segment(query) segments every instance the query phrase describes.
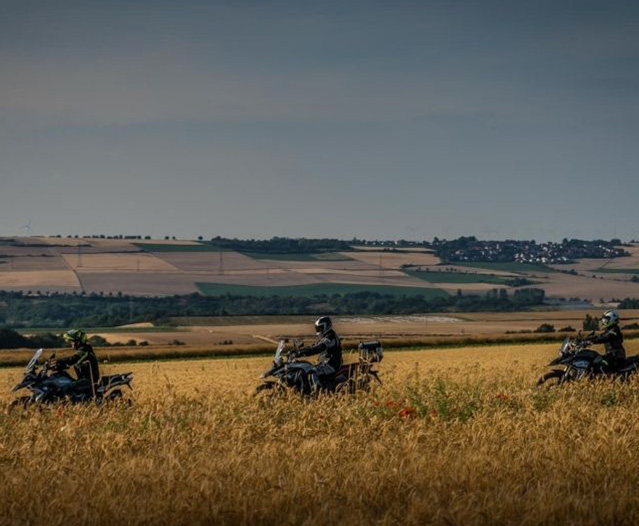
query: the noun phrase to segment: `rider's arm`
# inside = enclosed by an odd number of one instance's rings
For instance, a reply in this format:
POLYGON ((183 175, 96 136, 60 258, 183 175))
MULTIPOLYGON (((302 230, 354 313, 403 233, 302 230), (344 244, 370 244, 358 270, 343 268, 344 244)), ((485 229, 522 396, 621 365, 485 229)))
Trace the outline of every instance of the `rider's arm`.
POLYGON ((66 358, 61 358, 57 360, 57 364, 59 369, 65 369, 78 364, 82 363, 87 358, 89 353, 86 349, 80 348, 71 356, 66 358))
POLYGON ((315 344, 311 346, 302 349, 298 352, 298 356, 310 356, 322 353, 327 349, 327 342, 325 338, 315 344))
POLYGON ((594 336, 591 340, 590 338, 591 343, 596 344, 603 344, 608 343, 610 342, 612 338, 612 334, 605 332, 598 336, 594 336))

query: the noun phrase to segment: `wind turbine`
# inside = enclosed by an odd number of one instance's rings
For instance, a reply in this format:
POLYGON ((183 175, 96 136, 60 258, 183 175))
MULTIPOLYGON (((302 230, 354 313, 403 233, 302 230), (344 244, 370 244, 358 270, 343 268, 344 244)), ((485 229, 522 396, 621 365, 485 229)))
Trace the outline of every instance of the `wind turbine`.
POLYGON ((32 221, 30 218, 27 223, 21 227, 25 232, 27 236, 31 236, 32 234, 32 221))

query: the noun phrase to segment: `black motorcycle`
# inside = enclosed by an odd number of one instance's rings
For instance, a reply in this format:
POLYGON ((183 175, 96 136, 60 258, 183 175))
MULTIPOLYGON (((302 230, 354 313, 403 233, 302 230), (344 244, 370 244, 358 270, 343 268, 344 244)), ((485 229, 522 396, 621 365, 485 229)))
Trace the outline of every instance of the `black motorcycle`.
MULTIPOLYGON (((334 393, 354 393, 358 391, 369 391, 373 380, 381 384, 378 371, 374 370, 374 364, 380 362, 383 358, 383 350, 380 341, 361 343, 358 348, 359 357, 357 362, 343 365, 335 374, 327 377, 321 376, 321 387, 320 391, 334 393)), ((287 340, 280 340, 274 358, 272 368, 262 374, 263 380, 273 376, 274 380, 267 380, 256 388, 256 394, 267 392, 275 394, 281 394, 291 391, 308 396, 314 394, 310 379, 310 373, 314 366, 312 363, 295 357, 295 353, 286 350, 287 340)), ((302 344, 295 344, 292 351, 298 351, 302 344)))
POLYGON ((121 387, 126 386, 131 389, 132 373, 126 373, 103 376, 95 384, 79 382, 71 377, 66 371, 60 371, 52 366, 55 359, 55 352, 39 369, 38 362, 44 350, 39 348, 26 366, 23 380, 13 388, 12 393, 25 388, 32 393, 27 396, 22 396, 16 399, 11 403, 11 407, 25 407, 29 405, 41 403, 43 404, 61 401, 67 401, 73 403, 80 403, 94 401, 98 406, 108 401, 113 401, 123 398, 123 392, 121 387))
POLYGON ((567 382, 588 378, 603 376, 614 378, 626 379, 639 369, 639 356, 633 356, 628 358, 621 363, 612 368, 604 361, 604 357, 600 353, 588 348, 591 343, 593 332, 588 337, 583 338, 579 335, 576 339, 572 340, 567 336, 560 349, 559 356, 550 362, 548 366, 563 366, 563 369, 554 369, 540 377, 537 382, 537 387, 548 387, 561 385, 567 382))

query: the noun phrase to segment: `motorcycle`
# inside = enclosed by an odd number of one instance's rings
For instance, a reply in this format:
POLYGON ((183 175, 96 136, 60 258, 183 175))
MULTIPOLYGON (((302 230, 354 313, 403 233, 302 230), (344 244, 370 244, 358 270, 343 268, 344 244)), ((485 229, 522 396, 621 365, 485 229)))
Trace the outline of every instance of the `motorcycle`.
MULTIPOLYGON (((267 392, 275 394, 282 394, 290 391, 307 396, 315 394, 308 376, 315 365, 307 361, 298 358, 294 355, 303 345, 296 342, 292 350, 286 350, 287 340, 279 340, 275 354, 272 367, 260 376, 265 381, 256 388, 256 394, 267 392), (275 380, 266 380, 272 377, 275 380)), ((370 390, 373 380, 381 384, 378 371, 374 369, 374 364, 383 361, 383 350, 380 341, 360 343, 358 347, 358 362, 342 365, 337 372, 329 377, 321 377, 321 391, 342 394, 370 390)))
POLYGON ((120 399, 124 396, 121 387, 126 386, 131 389, 132 373, 126 373, 103 376, 94 384, 79 384, 65 371, 60 371, 52 365, 55 359, 55 353, 39 368, 39 361, 44 349, 38 349, 25 368, 24 376, 21 382, 14 386, 12 393, 26 388, 32 393, 27 396, 22 396, 16 399, 11 403, 11 407, 26 406, 39 403, 43 404, 64 401, 79 403, 94 401, 98 406, 106 402, 120 399))
POLYGON ((563 369, 554 369, 540 377, 536 384, 538 388, 556 386, 572 381, 600 376, 606 376, 614 378, 626 379, 639 369, 639 356, 633 356, 628 358, 622 363, 612 369, 605 363, 604 358, 600 353, 588 348, 591 343, 590 339, 595 333, 591 333, 584 339, 580 335, 572 341, 568 335, 560 347, 559 356, 550 362, 548 366, 563 366, 563 369))

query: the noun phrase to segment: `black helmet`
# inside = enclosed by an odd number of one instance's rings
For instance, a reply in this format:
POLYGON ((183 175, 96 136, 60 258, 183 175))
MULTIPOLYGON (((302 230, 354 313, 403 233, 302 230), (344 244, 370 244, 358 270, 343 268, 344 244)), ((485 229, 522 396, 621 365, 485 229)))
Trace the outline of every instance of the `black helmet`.
POLYGON ((332 322, 330 317, 326 316, 323 316, 316 320, 315 325, 315 330, 318 335, 324 335, 328 331, 332 329, 332 322))

